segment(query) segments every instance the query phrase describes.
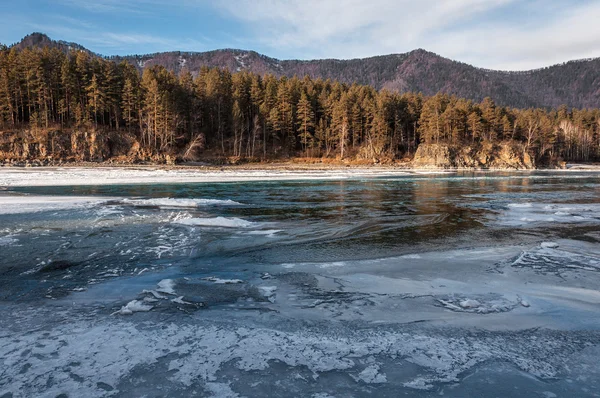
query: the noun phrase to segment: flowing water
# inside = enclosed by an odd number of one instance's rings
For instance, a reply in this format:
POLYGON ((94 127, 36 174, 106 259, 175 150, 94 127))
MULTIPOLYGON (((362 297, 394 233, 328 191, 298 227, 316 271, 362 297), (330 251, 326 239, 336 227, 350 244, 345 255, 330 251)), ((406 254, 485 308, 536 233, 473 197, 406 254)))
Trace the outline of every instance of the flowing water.
POLYGON ((337 180, 8 188, 0 193, 0 397, 189 396, 359 397, 368 396, 467 396, 592 397, 600 394, 600 174, 588 172, 472 173, 459 173, 337 180))

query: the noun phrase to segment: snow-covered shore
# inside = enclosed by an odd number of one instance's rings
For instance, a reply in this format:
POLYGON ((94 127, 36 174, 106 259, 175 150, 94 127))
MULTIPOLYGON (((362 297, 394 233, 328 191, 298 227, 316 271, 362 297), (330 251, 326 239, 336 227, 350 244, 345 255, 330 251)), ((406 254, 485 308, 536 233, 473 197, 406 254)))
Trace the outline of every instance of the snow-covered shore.
MULTIPOLYGON (((57 168, 49 167, 47 168, 0 168, 0 187, 35 186, 97 185, 132 184, 218 182, 264 181, 301 180, 311 180, 320 179, 335 180, 351 178, 360 178, 408 175, 414 173, 432 173, 432 171, 408 171, 403 169, 383 168, 334 168, 314 169, 266 168, 258 169, 250 168, 246 169, 232 168, 212 169, 192 168, 127 167, 63 167, 57 168)), ((441 170, 434 173, 445 173, 441 170)))
MULTIPOLYGON (((314 166, 281 164, 241 167, 237 166, 213 167, 197 167, 139 166, 115 167, 91 166, 44 167, 26 168, 0 167, 0 187, 51 186, 142 184, 173 183, 203 183, 262 181, 320 180, 340 180, 354 178, 390 177, 420 175, 447 175, 462 171, 481 172, 494 172, 509 171, 517 175, 529 176, 532 170, 517 170, 437 169, 414 169, 377 166, 366 167, 314 166)), ((576 172, 598 172, 600 169, 591 165, 572 165, 565 170, 537 170, 537 172, 569 173, 576 172)))

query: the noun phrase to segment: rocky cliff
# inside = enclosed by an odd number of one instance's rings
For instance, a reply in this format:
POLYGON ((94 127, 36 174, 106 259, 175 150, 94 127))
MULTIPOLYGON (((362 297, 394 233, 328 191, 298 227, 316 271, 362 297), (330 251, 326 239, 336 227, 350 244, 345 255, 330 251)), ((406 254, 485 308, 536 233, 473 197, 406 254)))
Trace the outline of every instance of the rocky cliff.
POLYGON ((135 136, 120 132, 90 129, 89 130, 75 129, 62 130, 54 129, 26 129, 28 130, 0 131, 0 163, 11 165, 54 165, 63 163, 82 162, 105 162, 130 164, 144 162, 160 164, 169 163, 174 163, 175 157, 168 154, 154 154, 142 149, 135 136))
POLYGON ((413 162, 414 166, 420 168, 473 168, 496 169, 535 169, 535 164, 530 156, 519 143, 513 142, 503 142, 498 144, 485 143, 475 146, 452 146, 441 144, 421 144, 417 150, 413 162))

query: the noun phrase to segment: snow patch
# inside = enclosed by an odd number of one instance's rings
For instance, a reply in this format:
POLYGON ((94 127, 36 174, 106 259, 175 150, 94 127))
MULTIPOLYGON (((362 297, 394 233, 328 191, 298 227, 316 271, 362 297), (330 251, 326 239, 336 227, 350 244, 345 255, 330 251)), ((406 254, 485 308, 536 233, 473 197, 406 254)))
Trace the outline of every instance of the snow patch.
POLYGON ((136 312, 147 312, 153 309, 153 306, 146 305, 143 301, 133 300, 119 310, 113 313, 113 315, 131 315, 136 312))

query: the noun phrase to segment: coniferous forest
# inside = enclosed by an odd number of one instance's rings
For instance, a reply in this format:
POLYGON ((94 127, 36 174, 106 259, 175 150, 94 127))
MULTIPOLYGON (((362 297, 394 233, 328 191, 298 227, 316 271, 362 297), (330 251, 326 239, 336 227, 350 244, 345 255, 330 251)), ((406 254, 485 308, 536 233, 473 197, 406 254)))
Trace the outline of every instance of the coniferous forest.
POLYGON ((562 161, 597 161, 600 156, 600 109, 570 109, 565 106, 554 109, 517 109, 498 106, 488 97, 480 103, 443 94, 428 97, 417 93, 400 94, 361 85, 304 77, 286 78, 206 67, 193 75, 184 69, 179 75, 158 65, 141 72, 129 62, 118 63, 80 50, 64 51, 50 47, 21 49, 2 47, 0 51, 0 160, 9 161, 32 159, 85 161, 162 162, 212 160, 242 160, 261 161, 299 157, 381 162, 412 158, 420 144, 434 144, 453 148, 509 145, 531 158, 536 165, 550 165, 562 161))

